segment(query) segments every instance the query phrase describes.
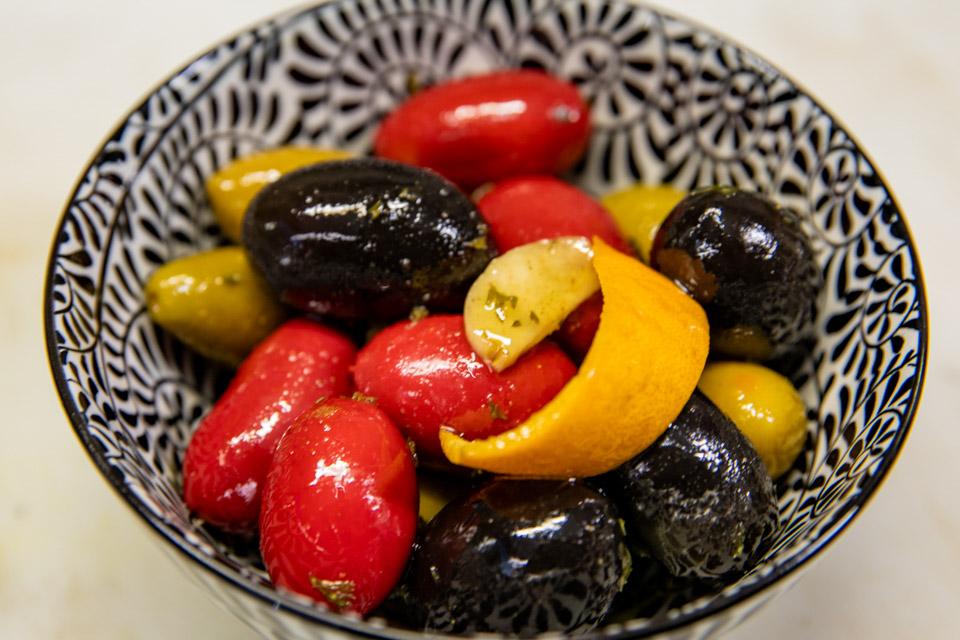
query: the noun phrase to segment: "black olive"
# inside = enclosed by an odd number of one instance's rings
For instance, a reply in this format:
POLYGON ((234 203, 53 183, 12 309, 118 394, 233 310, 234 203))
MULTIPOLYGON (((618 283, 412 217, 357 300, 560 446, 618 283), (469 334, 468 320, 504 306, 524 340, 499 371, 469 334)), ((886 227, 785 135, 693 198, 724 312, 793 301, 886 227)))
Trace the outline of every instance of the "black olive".
POLYGON ((660 228, 651 251, 651 265, 680 284, 704 306, 711 328, 711 350, 715 353, 760 361, 783 359, 803 349, 812 336, 823 282, 811 244, 795 213, 756 193, 732 188, 711 188, 692 193, 677 204, 660 228))
POLYGON ((391 318, 405 315, 416 305, 437 309, 455 309, 461 302, 469 285, 495 253, 484 222, 468 198, 450 182, 427 170, 377 158, 357 158, 319 163, 286 174, 260 191, 245 213, 242 241, 252 260, 284 302, 302 310, 343 318, 391 318))
POLYGON ((489 632, 528 637, 546 631, 564 632, 585 631, 596 626, 625 582, 631 561, 624 542, 622 525, 611 502, 604 495, 579 480, 528 480, 497 478, 486 483, 466 497, 448 504, 424 527, 413 554, 407 585, 411 605, 419 611, 425 630, 446 633, 489 632))
POLYGON ((702 394, 696 390, 681 413, 654 444, 612 472, 611 491, 615 494, 630 535, 638 538, 637 546, 645 548, 674 575, 720 578, 739 573, 754 565, 779 527, 778 509, 773 482, 752 444, 723 413, 702 394))

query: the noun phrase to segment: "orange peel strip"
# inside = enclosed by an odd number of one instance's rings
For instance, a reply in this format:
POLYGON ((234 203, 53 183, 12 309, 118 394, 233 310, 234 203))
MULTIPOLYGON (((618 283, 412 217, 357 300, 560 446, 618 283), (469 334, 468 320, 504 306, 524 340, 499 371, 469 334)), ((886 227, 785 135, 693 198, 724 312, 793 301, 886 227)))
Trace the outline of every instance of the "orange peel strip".
POLYGON ((440 431, 442 451, 453 464, 509 475, 545 477, 586 477, 601 474, 619 466, 653 443, 679 414, 696 387, 709 350, 709 328, 703 308, 666 277, 594 237, 594 264, 604 301, 600 322, 591 347, 578 372, 551 401, 515 428, 486 439, 467 441, 449 429, 440 431))

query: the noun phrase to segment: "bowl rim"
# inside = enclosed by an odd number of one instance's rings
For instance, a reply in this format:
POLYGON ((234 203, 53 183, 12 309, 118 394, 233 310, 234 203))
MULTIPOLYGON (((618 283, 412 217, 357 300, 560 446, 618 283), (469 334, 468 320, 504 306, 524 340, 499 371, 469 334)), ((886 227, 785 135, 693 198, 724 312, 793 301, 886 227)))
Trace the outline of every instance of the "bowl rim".
MULTIPOLYGON (((211 573, 251 597, 294 615, 308 623, 323 623, 356 636, 390 640, 419 640, 425 637, 446 638, 461 637, 373 623, 359 616, 339 614, 328 607, 282 589, 275 590, 243 580, 241 575, 227 573, 224 566, 198 551, 176 535, 177 531, 152 512, 125 483, 118 479, 112 466, 102 457, 95 454, 96 442, 89 434, 83 412, 74 401, 60 363, 54 320, 54 309, 51 304, 60 236, 70 208, 80 191, 85 178, 95 166, 95 160, 110 139, 114 138, 159 89, 186 73, 197 60, 214 53, 225 44, 270 23, 282 30, 284 22, 297 20, 323 6, 348 0, 302 0, 298 4, 265 16, 215 41, 152 85, 117 121, 96 147, 73 184, 56 224, 48 255, 43 288, 43 320, 47 362, 63 409, 86 453, 103 478, 146 525, 179 550, 200 569, 211 573)), ((914 423, 923 395, 929 347, 929 307, 917 244, 895 195, 880 170, 848 127, 807 88, 766 58, 714 28, 646 0, 615 0, 620 3, 651 11, 662 17, 688 26, 752 56, 795 87, 798 93, 807 97, 848 139, 851 146, 871 167, 896 210, 903 228, 904 243, 911 257, 918 312, 916 379, 912 402, 904 413, 903 421, 882 462, 854 496, 839 506, 817 540, 755 582, 730 594, 725 591, 714 595, 707 606, 669 618, 639 619, 609 624, 576 636, 585 640, 643 638, 673 631, 703 622, 714 615, 757 598, 765 591, 788 578, 799 578, 850 525, 874 496, 901 455, 914 423)), ((566 634, 548 633, 542 635, 562 639, 566 634)), ((509 638, 496 634, 482 634, 490 638, 509 638)))

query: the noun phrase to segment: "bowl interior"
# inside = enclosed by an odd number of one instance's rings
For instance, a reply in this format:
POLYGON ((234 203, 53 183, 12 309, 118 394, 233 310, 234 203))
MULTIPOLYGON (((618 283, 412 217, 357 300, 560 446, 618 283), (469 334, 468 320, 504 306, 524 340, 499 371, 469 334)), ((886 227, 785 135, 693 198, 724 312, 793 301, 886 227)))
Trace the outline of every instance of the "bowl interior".
POLYGON ((274 590, 257 565, 256 552, 194 524, 180 497, 180 458, 190 433, 231 374, 191 352, 151 323, 143 306, 142 284, 159 264, 224 242, 204 198, 204 179, 234 157, 261 148, 295 141, 368 152, 375 124, 415 86, 495 68, 536 67, 576 81, 591 104, 595 130, 588 152, 570 179, 597 195, 641 181, 685 188, 728 183, 764 192, 800 213, 816 246, 827 287, 817 344, 795 379, 810 410, 808 447, 778 488, 782 529, 764 564, 718 593, 679 586, 674 597, 639 605, 617 626, 633 637, 681 626, 748 602, 773 583, 783 583, 854 517, 895 461, 919 400, 926 350, 926 308, 915 249, 890 191, 852 137, 805 91, 756 55, 702 28, 631 2, 489 0, 485 1, 340 0, 276 16, 221 43, 158 86, 112 133, 82 176, 60 222, 49 263, 45 305, 48 349, 54 376, 74 428, 96 464, 126 501, 166 540, 165 545, 206 584, 222 594, 237 593, 251 602, 243 611, 273 630, 272 610, 308 627, 315 619, 349 632, 381 636, 406 635, 391 623, 341 617, 274 590))

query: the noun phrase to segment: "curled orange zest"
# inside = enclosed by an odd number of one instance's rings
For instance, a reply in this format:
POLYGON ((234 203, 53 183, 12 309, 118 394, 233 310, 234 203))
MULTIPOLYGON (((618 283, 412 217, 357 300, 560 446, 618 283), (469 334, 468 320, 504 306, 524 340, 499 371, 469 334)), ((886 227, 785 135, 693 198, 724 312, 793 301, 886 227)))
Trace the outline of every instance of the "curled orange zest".
POLYGON ((695 388, 706 361, 709 345, 709 329, 704 310, 672 281, 638 261, 615 250, 594 237, 594 266, 604 300, 600 322, 591 347, 578 372, 551 401, 515 428, 486 439, 467 441, 452 431, 442 430, 440 436, 443 453, 455 464, 507 475, 549 477, 586 477, 604 473, 622 464, 653 443, 679 414, 695 388))

